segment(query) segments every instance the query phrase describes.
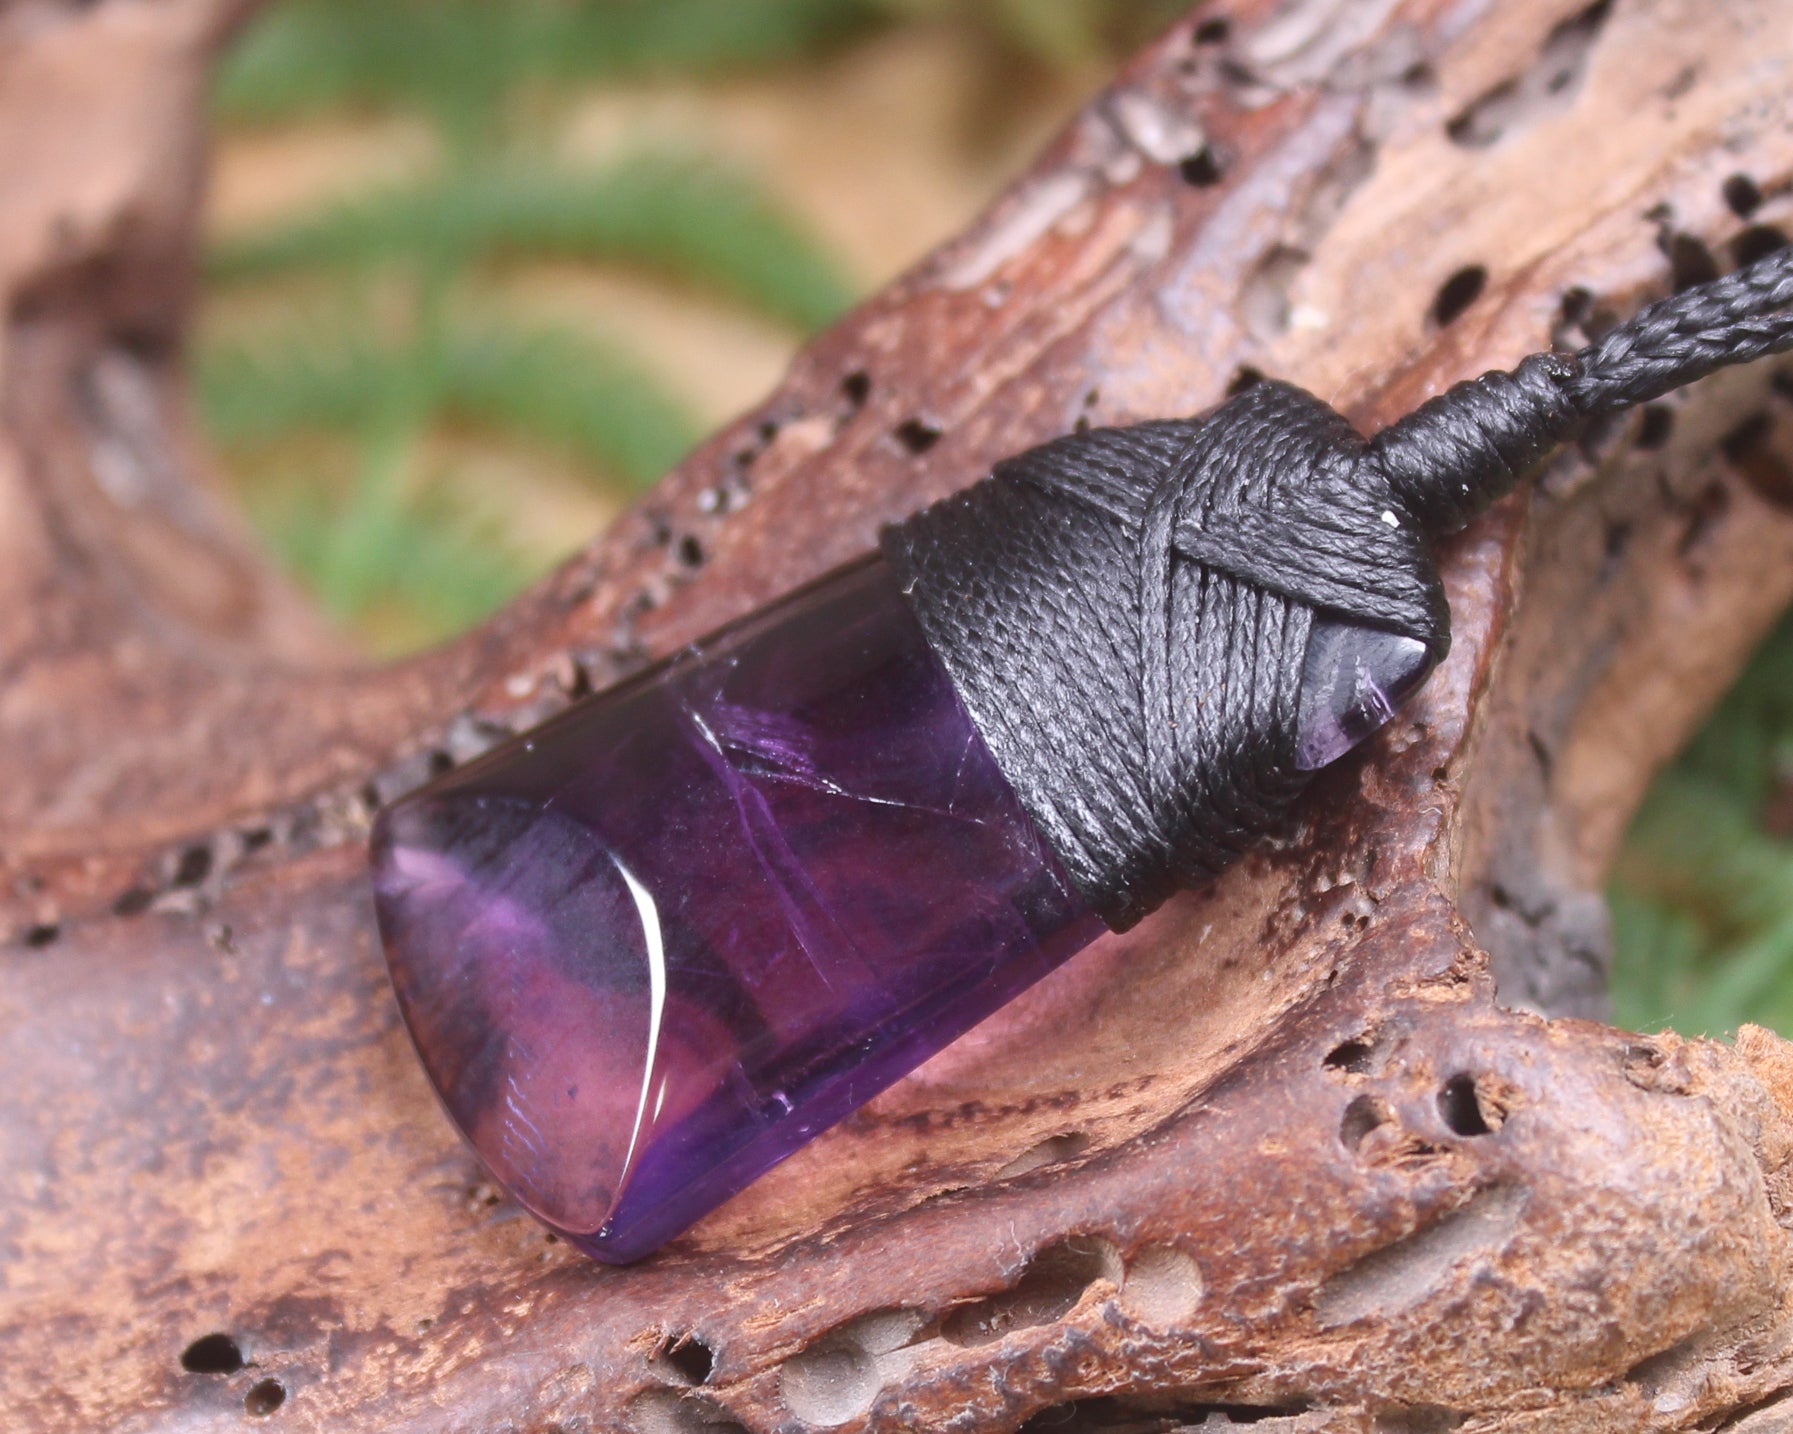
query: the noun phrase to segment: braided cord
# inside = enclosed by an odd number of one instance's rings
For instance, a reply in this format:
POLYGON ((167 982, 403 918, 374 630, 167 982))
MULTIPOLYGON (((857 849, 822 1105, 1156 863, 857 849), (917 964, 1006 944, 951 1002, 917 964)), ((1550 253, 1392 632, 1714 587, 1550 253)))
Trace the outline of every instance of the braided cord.
POLYGON ((1793 349, 1793 247, 1789 245, 1738 272, 1659 300, 1574 355, 1535 354, 1510 372, 1493 372, 1456 386, 1380 432, 1370 447, 1409 509, 1435 536, 1456 530, 1515 485, 1555 446, 1572 437, 1589 420, 1647 402, 1721 369, 1793 349))
POLYGON ((1720 369, 1793 349, 1793 246, 1782 248, 1745 269, 1654 303, 1576 355, 1581 372, 1570 384, 1576 406, 1588 416, 1613 412, 1654 399, 1720 369))
POLYGON ((1282 818, 1307 781, 1294 751, 1303 665, 1315 614, 1416 639, 1438 660, 1449 647, 1448 613, 1431 546, 1509 491, 1588 420, 1650 400, 1721 368, 1793 349, 1793 247, 1729 276, 1658 301, 1574 355, 1544 353, 1453 387, 1366 441, 1326 404, 1288 383, 1260 382, 1201 419, 1161 421, 1064 437, 1000 463, 989 478, 884 532, 883 550, 1006 778, 1091 906, 1117 931, 1131 925, 1178 888, 1207 882, 1282 818))

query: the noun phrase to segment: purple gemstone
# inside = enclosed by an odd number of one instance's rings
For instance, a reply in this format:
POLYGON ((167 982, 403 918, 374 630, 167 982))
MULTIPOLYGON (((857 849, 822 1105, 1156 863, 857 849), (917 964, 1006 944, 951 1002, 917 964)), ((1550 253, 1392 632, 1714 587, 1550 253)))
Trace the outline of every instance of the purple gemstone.
POLYGON ((1297 732, 1297 767, 1312 771, 1333 762, 1389 720, 1431 672, 1432 664, 1426 646, 1412 638, 1318 617, 1313 623, 1305 657, 1297 732))
POLYGON ((373 839, 377 911, 399 1003, 427 1070, 451 1116, 496 1176, 526 1207, 594 1256, 624 1262, 651 1251, 1046 974, 1103 931, 1043 842, 995 765, 882 560, 872 559, 822 581, 428 787, 384 812, 373 839))
MULTIPOLYGON (((621 1263, 650 1252, 1045 975, 1103 931, 1005 782, 881 558, 828 577, 414 794, 382 813, 372 839, 377 913, 399 1003, 427 1071, 451 1116, 497 1178, 531 1211, 594 1256, 621 1263)), ((1409 640, 1322 620, 1309 643, 1300 730, 1304 765, 1322 766, 1380 724, 1425 673, 1424 649, 1409 640)))

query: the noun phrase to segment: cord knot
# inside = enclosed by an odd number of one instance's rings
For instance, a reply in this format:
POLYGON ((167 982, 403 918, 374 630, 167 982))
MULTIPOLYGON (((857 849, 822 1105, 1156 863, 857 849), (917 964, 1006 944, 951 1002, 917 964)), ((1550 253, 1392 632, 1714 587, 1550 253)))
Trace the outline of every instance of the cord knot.
POLYGON ((1439 536, 1459 529, 1511 489, 1554 447, 1573 435, 1584 419, 1573 387, 1582 370, 1576 357, 1552 353, 1530 355, 1512 372, 1492 372, 1458 384, 1378 433, 1369 446, 1372 458, 1406 509, 1424 529, 1439 536))
POLYGON ((1017 795, 1086 898, 1113 929, 1126 929, 1178 887, 1206 883, 1283 815, 1306 781, 1294 753, 1304 655, 1316 611, 1419 640, 1437 657, 1448 647, 1448 613, 1427 539, 1358 434, 1326 404, 1287 383, 1262 382, 1203 419, 1163 421, 1064 437, 1000 463, 991 478, 886 531, 884 545, 927 635, 1017 795))

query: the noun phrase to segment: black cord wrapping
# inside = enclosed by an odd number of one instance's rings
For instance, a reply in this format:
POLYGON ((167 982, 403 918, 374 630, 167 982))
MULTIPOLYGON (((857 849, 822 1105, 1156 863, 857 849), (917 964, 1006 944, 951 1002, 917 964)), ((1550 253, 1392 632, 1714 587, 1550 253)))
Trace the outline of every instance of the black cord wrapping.
POLYGON ((1321 400, 1287 383, 1262 381, 1203 418, 1152 422, 1064 437, 1000 463, 988 479, 885 531, 882 547, 1005 776, 1090 905, 1116 931, 1130 926, 1179 887, 1204 884, 1281 819, 1311 774, 1296 770, 1295 733, 1303 661, 1315 612, 1417 639, 1438 659, 1449 649, 1449 617, 1431 547, 1504 495, 1589 419, 1648 401, 1720 368, 1793 348, 1793 249, 1784 249, 1737 273, 1657 302, 1575 355, 1543 354, 1456 386, 1366 441, 1321 400))

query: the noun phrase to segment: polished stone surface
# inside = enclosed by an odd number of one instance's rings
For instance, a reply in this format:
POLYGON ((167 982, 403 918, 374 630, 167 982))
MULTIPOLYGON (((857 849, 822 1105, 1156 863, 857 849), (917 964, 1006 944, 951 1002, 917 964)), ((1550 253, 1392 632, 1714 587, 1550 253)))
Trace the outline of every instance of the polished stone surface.
POLYGON ((497 1177, 528 1208, 598 1258, 622 1261, 646 1254, 1020 992, 1102 932, 999 773, 882 561, 874 559, 824 581, 420 791, 383 813, 373 840, 377 910, 399 1001, 425 1065, 450 1114, 497 1177))
POLYGON ((1297 732, 1297 766, 1302 770, 1314 770, 1332 763, 1384 724, 1409 699, 1433 669, 1425 645, 1410 638, 1317 616, 1311 630, 1304 666, 1297 732))

